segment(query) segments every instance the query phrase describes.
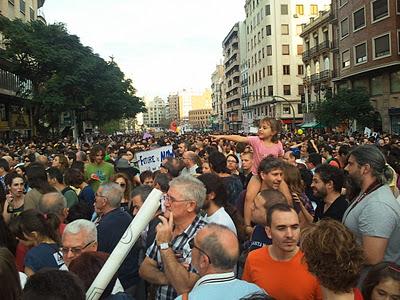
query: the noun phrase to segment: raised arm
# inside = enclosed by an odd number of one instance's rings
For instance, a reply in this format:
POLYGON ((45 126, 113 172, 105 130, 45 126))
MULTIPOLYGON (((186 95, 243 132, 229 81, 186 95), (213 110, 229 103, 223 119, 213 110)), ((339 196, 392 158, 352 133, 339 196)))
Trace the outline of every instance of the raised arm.
POLYGON ((217 139, 223 139, 235 142, 248 143, 248 138, 244 136, 236 135, 211 135, 211 137, 213 137, 217 139))

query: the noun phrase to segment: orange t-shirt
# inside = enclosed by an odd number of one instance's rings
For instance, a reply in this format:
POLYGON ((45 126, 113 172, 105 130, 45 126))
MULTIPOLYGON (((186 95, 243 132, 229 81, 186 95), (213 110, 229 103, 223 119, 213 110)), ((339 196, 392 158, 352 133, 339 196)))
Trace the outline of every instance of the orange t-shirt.
POLYGON ((255 284, 264 289, 266 292, 277 300, 322 300, 322 295, 319 283, 316 278, 309 272, 306 264, 302 261, 303 253, 299 250, 297 254, 289 261, 279 261, 273 260, 269 253, 269 247, 263 247, 249 253, 246 262, 242 279, 255 284))

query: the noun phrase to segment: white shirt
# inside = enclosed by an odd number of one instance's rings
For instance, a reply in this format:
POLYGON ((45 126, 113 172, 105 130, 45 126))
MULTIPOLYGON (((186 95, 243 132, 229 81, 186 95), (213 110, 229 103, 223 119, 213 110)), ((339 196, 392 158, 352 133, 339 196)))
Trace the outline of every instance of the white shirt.
POLYGON ((206 215, 206 219, 208 223, 214 223, 227 226, 230 230, 232 230, 237 236, 237 231, 234 223, 232 219, 229 215, 225 210, 224 207, 220 207, 215 213, 210 216, 206 215))

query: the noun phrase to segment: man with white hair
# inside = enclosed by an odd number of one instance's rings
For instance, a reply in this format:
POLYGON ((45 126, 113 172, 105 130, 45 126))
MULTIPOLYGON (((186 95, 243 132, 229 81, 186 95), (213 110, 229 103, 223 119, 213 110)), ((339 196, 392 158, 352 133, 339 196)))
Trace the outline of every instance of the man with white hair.
POLYGON ((157 227, 156 239, 146 252, 146 256, 139 270, 141 277, 149 282, 159 286, 156 295, 156 299, 165 300, 175 299, 178 295, 190 291, 199 277, 190 265, 192 252, 190 247, 189 242, 206 223, 198 214, 203 204, 206 197, 206 190, 202 182, 189 175, 187 176, 180 176, 174 179, 170 183, 170 187, 166 196, 165 205, 166 211, 164 215, 159 217, 161 222, 157 227))
MULTIPOLYGON (((100 218, 97 228, 98 234, 98 250, 111 254, 111 253, 117 245, 133 219, 128 213, 120 208, 121 200, 123 196, 123 191, 118 184, 111 182, 101 184, 96 192, 95 203, 95 209, 100 218)), ((136 291, 136 286, 139 282, 138 269, 138 262, 139 250, 137 246, 134 246, 128 254, 121 266, 118 272, 118 277, 127 293, 134 295, 136 291)))
POLYGON ((198 157, 196 153, 192 151, 188 151, 184 152, 182 157, 184 166, 186 166, 182 169, 181 174, 182 175, 196 175, 196 169, 198 168, 197 161, 197 157, 198 157))

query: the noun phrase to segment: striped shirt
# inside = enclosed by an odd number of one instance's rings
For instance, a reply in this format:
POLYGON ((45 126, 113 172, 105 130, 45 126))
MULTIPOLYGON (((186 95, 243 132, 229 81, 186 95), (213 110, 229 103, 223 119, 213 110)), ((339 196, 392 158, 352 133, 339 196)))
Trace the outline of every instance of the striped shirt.
MULTIPOLYGON (((188 264, 189 264, 189 272, 196 272, 191 265, 191 250, 189 244, 188 244, 191 239, 193 239, 198 230, 202 228, 207 224, 205 220, 200 216, 196 216, 192 223, 180 234, 175 237, 171 242, 171 248, 176 254, 180 256, 179 260, 188 264)), ((177 293, 174 288, 170 285, 163 285, 158 287, 156 295, 156 299, 161 300, 171 300, 177 298, 177 293)), ((148 248, 146 252, 146 256, 156 261, 160 271, 164 272, 164 268, 159 249, 155 241, 154 241, 152 245, 148 248)))

